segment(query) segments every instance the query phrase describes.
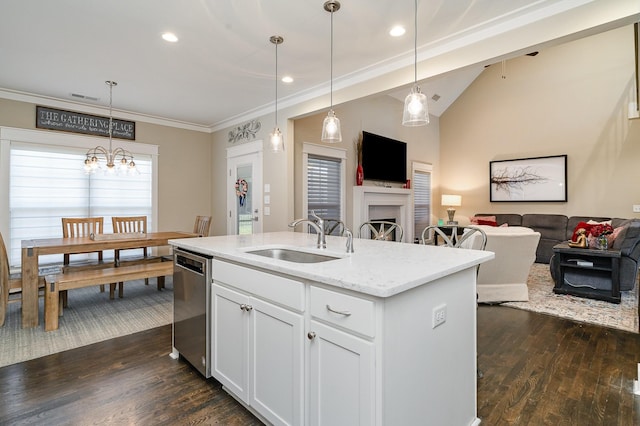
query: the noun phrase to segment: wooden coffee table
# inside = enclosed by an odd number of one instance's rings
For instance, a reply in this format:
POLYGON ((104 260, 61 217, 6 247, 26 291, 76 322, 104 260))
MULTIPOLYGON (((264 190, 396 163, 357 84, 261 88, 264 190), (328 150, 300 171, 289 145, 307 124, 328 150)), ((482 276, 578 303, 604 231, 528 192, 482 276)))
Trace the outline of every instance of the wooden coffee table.
POLYGON ((577 296, 617 303, 621 302, 619 275, 619 262, 622 253, 618 250, 605 250, 569 247, 566 242, 553 247, 554 254, 558 257, 555 274, 557 278, 553 291, 559 294, 569 294, 577 296), (593 276, 604 278, 611 281, 611 289, 596 289, 589 287, 575 287, 567 284, 565 280, 565 274, 570 271, 577 276, 582 276, 586 278, 593 276))

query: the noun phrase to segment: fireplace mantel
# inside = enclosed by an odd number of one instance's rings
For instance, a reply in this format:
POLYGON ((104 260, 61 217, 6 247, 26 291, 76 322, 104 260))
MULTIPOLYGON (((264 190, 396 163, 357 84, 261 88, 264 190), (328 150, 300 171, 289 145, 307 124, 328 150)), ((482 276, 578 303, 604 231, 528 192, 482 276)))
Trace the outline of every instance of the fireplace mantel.
POLYGON ((395 221, 400 224, 404 231, 403 242, 412 242, 414 232, 413 225, 412 193, 411 189, 396 188, 390 188, 374 186, 353 186, 353 223, 354 232, 356 235, 361 224, 365 222, 377 218, 370 218, 370 207, 395 207, 399 210, 395 221))

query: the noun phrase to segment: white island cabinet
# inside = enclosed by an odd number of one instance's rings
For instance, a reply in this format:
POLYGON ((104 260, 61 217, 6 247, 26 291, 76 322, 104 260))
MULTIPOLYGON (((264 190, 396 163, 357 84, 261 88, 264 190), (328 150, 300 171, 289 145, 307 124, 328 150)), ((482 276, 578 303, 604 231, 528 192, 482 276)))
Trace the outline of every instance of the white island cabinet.
POLYGON ((355 254, 343 253, 345 238, 327 236, 328 250, 315 249, 315 235, 285 232, 246 236, 211 237, 170 241, 175 246, 213 256, 212 357, 212 374, 227 390, 266 423, 281 425, 475 425, 480 422, 476 415, 476 265, 493 258, 494 253, 378 241, 354 240, 355 254), (275 247, 334 256, 334 260, 315 263, 299 263, 265 257, 250 253, 255 250, 275 247))
POLYGON ((303 388, 304 320, 301 312, 304 308, 304 284, 291 280, 218 260, 213 260, 213 269, 218 272, 214 278, 212 314, 212 375, 240 400, 273 424, 292 425, 303 425, 303 388))
POLYGON ((309 343, 309 425, 369 425, 374 424, 375 358, 374 344, 375 328, 374 302, 317 287, 313 284, 310 289, 310 321, 307 336, 309 343), (357 334, 364 333, 364 337, 357 334))

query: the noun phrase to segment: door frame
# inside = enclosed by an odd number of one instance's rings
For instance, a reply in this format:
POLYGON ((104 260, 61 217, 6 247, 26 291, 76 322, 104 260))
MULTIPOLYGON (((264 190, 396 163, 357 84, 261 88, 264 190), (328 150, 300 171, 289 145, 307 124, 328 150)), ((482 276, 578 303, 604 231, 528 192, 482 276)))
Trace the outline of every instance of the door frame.
POLYGON ((236 179, 232 169, 240 162, 244 160, 243 164, 252 163, 252 177, 253 181, 252 196, 252 206, 254 210, 253 214, 254 218, 253 233, 261 233, 263 229, 263 140, 258 140, 227 148, 227 235, 235 235, 237 228, 237 199, 234 188, 236 179))

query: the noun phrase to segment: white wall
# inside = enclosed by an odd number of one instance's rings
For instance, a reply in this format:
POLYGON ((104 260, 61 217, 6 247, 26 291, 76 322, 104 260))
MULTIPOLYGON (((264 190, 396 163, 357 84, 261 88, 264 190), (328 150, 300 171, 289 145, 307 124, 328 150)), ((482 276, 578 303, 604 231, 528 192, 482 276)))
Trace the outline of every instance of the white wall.
MULTIPOLYGON (((536 57, 523 56, 506 62, 506 79, 501 78, 500 63, 488 67, 441 117, 440 172, 443 191, 462 195, 462 206, 457 209, 457 214, 468 216, 478 212, 525 213, 549 213, 625 217, 638 217, 631 210, 632 204, 640 204, 640 190, 637 185, 640 156, 640 120, 627 120, 628 103, 633 99, 634 54, 632 25, 541 51, 536 57), (568 203, 489 202, 489 161, 568 154, 568 203)), ((441 218, 446 215, 444 206, 440 211, 441 218)))

